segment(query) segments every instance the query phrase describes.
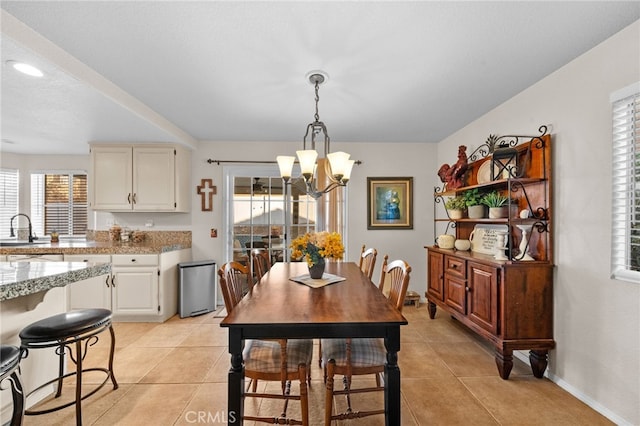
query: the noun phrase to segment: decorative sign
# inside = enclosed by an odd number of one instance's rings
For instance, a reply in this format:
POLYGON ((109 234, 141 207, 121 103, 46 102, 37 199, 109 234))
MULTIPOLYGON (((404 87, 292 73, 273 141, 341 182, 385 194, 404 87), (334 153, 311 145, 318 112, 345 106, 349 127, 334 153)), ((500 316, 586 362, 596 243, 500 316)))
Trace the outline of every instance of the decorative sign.
MULTIPOLYGON (((498 240, 498 234, 506 235, 508 231, 508 225, 476 225, 469 239, 471 243, 471 250, 475 252, 487 254, 495 254, 496 252, 498 240)), ((504 245, 504 238, 502 241, 504 245)))
POLYGON ((197 188, 197 192, 201 197, 201 211, 213 211, 213 195, 217 193, 217 189, 216 186, 213 186, 213 179, 201 179, 201 184, 197 188))

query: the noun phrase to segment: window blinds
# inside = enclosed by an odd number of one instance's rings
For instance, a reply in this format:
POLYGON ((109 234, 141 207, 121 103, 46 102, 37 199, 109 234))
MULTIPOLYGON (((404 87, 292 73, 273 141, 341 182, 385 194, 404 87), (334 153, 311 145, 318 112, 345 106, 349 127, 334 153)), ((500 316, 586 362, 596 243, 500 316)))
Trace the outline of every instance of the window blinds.
POLYGON ((39 230, 41 234, 49 234, 53 231, 57 231, 61 235, 86 235, 87 223, 87 176, 83 174, 73 174, 31 174, 32 192, 32 219, 34 223, 34 228, 39 230))
POLYGON ((612 197, 612 277, 640 282, 640 93, 636 93, 613 102, 612 197))
POLYGON ((19 181, 19 173, 17 169, 10 169, 2 168, 0 171, 0 238, 9 238, 10 221, 11 217, 18 213, 19 193, 18 189, 19 181))

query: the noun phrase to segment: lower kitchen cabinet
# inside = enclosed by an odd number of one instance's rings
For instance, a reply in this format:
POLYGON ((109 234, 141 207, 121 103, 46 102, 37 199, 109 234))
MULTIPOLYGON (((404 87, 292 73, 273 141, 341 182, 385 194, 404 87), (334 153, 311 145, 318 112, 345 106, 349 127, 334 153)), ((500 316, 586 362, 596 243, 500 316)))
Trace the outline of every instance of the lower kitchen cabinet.
POLYGON ((130 321, 163 322, 177 313, 178 299, 178 275, 177 264, 191 259, 191 249, 184 249, 158 254, 71 255, 65 255, 64 261, 75 262, 96 262, 112 264, 112 274, 77 282, 67 286, 67 310, 101 307, 112 310, 114 321, 130 321))
MULTIPOLYGON (((111 275, 105 275, 69 284, 66 288, 67 302, 67 310, 95 308, 102 308, 111 309, 111 275)), ((64 261, 67 262, 111 263, 111 255, 70 255, 64 254, 64 261)))
POLYGON ((158 315, 160 311, 159 291, 158 286, 160 273, 158 255, 146 254, 142 255, 112 255, 111 301, 114 318, 125 317, 132 315, 141 316, 151 316, 158 315))

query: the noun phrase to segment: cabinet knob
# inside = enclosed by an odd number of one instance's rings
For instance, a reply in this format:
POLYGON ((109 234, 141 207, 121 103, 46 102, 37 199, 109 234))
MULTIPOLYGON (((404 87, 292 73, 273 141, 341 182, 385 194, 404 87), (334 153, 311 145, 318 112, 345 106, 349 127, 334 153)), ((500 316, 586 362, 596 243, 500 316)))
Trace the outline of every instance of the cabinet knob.
POLYGON ((471 291, 470 287, 466 286, 465 289, 466 292, 471 292, 471 291))
POLYGON ((135 263, 136 261, 136 259, 134 258, 130 260, 132 261, 130 262, 135 263))
POLYGON ((105 284, 108 289, 109 285, 109 276, 108 274, 105 280, 105 284))
POLYGON ((127 199, 129 204, 131 204, 131 193, 129 193, 127 199))

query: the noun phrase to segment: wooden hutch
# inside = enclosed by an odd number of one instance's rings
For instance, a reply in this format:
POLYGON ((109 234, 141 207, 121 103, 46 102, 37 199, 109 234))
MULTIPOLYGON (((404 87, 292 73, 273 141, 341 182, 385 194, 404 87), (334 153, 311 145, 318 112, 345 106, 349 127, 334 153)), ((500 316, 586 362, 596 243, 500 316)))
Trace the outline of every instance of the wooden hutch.
POLYGON ((540 136, 489 136, 488 140, 470 155, 464 186, 453 190, 436 187, 434 193, 434 236, 447 232, 457 239, 471 239, 475 228, 483 231, 482 237, 478 238, 479 231, 474 232, 471 251, 464 251, 427 246, 428 281, 426 294, 430 318, 434 318, 438 307, 493 344, 495 348, 495 360, 501 377, 507 380, 513 365, 513 350, 530 350, 530 363, 534 375, 541 379, 547 366, 549 349, 554 348, 553 331, 553 266, 552 211, 552 142, 546 126, 540 126, 540 136), (445 197, 455 196, 476 188, 482 193, 495 190, 509 197, 510 212, 507 218, 499 219, 451 219, 442 207, 445 197), (504 250, 495 246, 496 240, 491 233, 497 229, 504 233, 504 250))

